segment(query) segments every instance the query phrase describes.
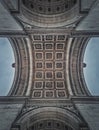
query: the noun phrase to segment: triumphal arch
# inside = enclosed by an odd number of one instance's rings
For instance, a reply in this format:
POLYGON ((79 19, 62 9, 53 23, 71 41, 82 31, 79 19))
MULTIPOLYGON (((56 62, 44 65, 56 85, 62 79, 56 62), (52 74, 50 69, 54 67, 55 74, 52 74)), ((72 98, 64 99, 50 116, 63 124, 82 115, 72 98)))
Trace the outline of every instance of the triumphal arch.
POLYGON ((0 130, 98 130, 99 126, 99 98, 92 95, 88 89, 84 77, 83 70, 86 65, 83 61, 85 50, 87 45, 90 38, 99 36, 99 0, 0 0, 0 36, 8 38, 12 46, 15 58, 15 63, 12 65, 15 69, 14 81, 9 92, 7 96, 0 97, 0 130))

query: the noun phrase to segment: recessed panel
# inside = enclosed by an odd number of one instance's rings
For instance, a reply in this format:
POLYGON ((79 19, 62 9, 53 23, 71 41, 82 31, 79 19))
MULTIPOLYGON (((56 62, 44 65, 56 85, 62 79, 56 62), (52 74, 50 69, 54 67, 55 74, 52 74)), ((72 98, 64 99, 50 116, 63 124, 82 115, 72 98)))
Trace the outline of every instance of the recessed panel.
MULTIPOLYGON (((55 36, 51 35, 42 36, 42 38, 44 38, 42 42, 36 42, 36 44, 34 40, 33 47, 33 57, 34 55, 33 64, 34 62, 33 69, 34 76, 33 81, 33 88, 32 97, 37 98, 63 98, 67 97, 67 92, 65 84, 65 66, 66 61, 65 60, 66 46, 65 42, 63 42, 55 41, 55 36), (37 91, 38 90, 40 91, 37 91)), ((64 35, 59 35, 61 36, 57 37, 56 38, 59 38, 59 40, 65 40, 65 39, 64 35)))

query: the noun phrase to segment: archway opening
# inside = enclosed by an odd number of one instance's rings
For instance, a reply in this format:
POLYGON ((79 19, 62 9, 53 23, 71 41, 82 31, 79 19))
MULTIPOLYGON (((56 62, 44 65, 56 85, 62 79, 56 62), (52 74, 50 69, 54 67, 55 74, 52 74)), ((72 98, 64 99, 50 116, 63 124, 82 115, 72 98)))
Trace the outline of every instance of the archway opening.
POLYGON ((15 124, 13 124, 12 128, 15 129, 16 127, 21 129, 20 130, 49 130, 78 130, 82 128, 82 129, 87 127, 86 126, 84 122, 82 122, 82 120, 77 116, 69 110, 53 107, 41 107, 43 108, 31 109, 30 111, 26 111, 18 120, 16 120, 15 124))
POLYGON ((13 50, 11 45, 8 39, 6 38, 0 38, 0 96, 6 96, 8 93, 12 85, 14 77, 15 69, 15 67, 12 67, 12 64, 16 62, 15 61, 13 50))
POLYGON ((99 38, 91 38, 88 43, 86 48, 84 58, 84 62, 86 65, 86 67, 84 67, 84 75, 87 86, 92 95, 96 96, 99 95, 99 38))

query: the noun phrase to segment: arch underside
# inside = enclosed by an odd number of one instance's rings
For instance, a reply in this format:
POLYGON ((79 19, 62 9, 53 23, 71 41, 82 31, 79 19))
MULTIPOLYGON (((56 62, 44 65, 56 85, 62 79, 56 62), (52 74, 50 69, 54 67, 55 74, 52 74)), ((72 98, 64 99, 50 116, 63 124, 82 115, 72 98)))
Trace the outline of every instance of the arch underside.
POLYGON ((30 97, 34 99, 54 99, 52 98, 60 99, 64 99, 68 98, 72 96, 83 96, 90 95, 85 83, 83 73, 83 56, 88 39, 88 38, 81 37, 75 38, 71 38, 66 35, 56 34, 58 35, 48 34, 47 33, 43 35, 39 34, 33 34, 26 38, 13 38, 11 39, 15 53, 16 61, 16 77, 14 81, 13 85, 9 93, 9 95, 22 96, 26 96, 30 97))
POLYGON ((24 26, 25 28, 32 27, 32 28, 39 27, 55 28, 60 27, 64 27, 68 28, 69 27, 74 28, 79 21, 84 15, 80 14, 79 11, 78 7, 79 5, 77 1, 78 0, 65 1, 67 0, 57 1, 35 1, 29 0, 31 1, 23 0, 21 2, 21 4, 20 15, 17 17, 21 22, 24 26))
POLYGON ((32 110, 28 111, 25 113, 24 113, 18 117, 14 124, 12 125, 12 129, 10 130, 13 130, 17 128, 17 130, 24 130, 22 129, 27 130, 51 130, 49 129, 56 130, 80 130, 85 129, 87 130, 87 126, 85 122, 81 121, 83 120, 81 119, 74 113, 68 110, 55 107, 41 107, 43 108, 39 108, 32 110))
POLYGON ((34 12, 36 12, 40 14, 50 15, 62 13, 67 11, 71 9, 77 2, 77 0, 73 0, 69 1, 65 0, 59 1, 61 0, 52 0, 54 1, 50 0, 46 1, 42 0, 35 0, 37 1, 33 0, 35 1, 31 0, 27 1, 28 0, 22 0, 22 2, 24 5, 25 6, 30 10, 34 12))

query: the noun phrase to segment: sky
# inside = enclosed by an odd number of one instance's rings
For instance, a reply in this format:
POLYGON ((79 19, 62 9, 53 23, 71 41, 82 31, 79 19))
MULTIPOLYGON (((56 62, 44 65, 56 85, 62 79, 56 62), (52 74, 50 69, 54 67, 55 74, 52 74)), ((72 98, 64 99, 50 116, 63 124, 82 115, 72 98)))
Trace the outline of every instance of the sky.
POLYGON ((88 64, 87 65, 85 69, 84 67, 84 75, 87 86, 89 89, 92 95, 97 95, 95 96, 99 95, 99 38, 94 38, 90 39, 90 40, 86 48, 84 58, 84 63, 88 64))
POLYGON ((14 71, 15 71, 13 67, 12 69, 12 63, 13 63, 15 62, 14 57, 13 51, 10 43, 8 39, 6 38, 0 38, 0 96, 6 96, 8 93, 10 89, 13 82, 14 76, 14 71))

